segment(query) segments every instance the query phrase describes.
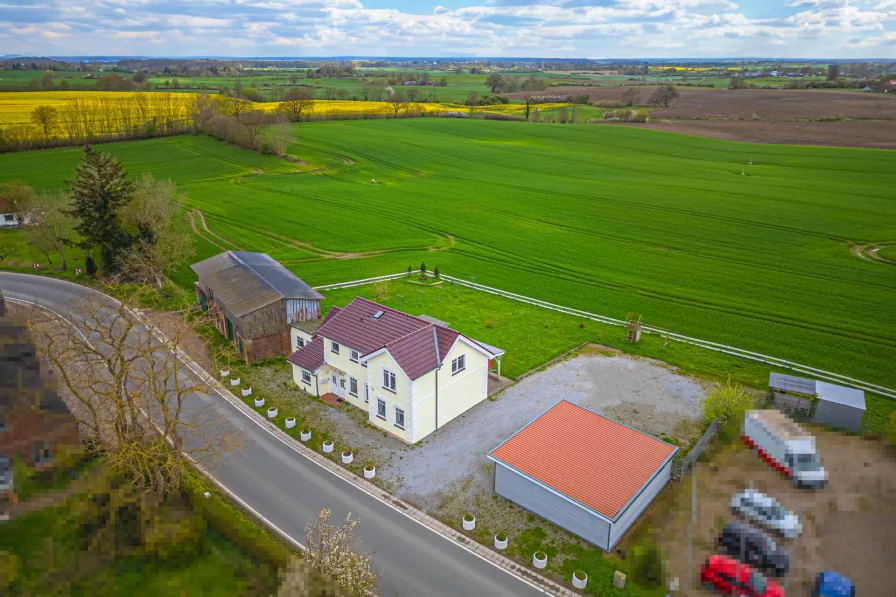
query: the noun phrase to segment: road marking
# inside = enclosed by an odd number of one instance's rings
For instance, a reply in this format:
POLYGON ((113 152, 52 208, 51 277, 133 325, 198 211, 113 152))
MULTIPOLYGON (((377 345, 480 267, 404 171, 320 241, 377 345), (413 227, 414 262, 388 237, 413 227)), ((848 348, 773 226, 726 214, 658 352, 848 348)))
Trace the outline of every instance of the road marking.
MULTIPOLYGON (((545 594, 555 594, 497 563, 426 524, 361 486, 343 477, 301 451, 280 437, 240 407, 212 384, 208 380, 218 381, 191 359, 187 362, 180 354, 181 350, 172 350, 167 339, 157 333, 152 325, 146 322, 137 313, 126 307, 142 325, 189 369, 203 381, 210 384, 211 389, 238 411, 292 451, 319 466, 329 473, 363 492, 398 513, 415 522, 458 547, 531 587, 545 594), (193 368, 194 363, 201 373, 193 368)), ((259 513, 213 476, 207 470, 185 454, 201 472, 226 493, 284 538, 304 551, 305 546, 259 513)), ((48 311, 68 323, 90 345, 89 341, 73 323, 54 310, 34 302, 9 297, 7 300, 28 304, 48 311)), ((120 304, 114 297, 89 289, 120 304)), ((554 583, 549 579, 545 578, 545 582, 554 583)), ((430 517, 421 511, 422 515, 430 517)))

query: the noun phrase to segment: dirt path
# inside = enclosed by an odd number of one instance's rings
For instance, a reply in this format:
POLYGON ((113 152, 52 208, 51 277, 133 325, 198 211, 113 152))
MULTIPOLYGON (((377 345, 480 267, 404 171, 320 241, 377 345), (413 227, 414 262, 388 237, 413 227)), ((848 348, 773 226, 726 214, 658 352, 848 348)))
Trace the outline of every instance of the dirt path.
POLYGON ((194 214, 192 211, 187 213, 193 232, 207 241, 225 251, 229 250, 228 249, 202 234, 198 229, 195 221, 194 214))
POLYGON ((867 261, 878 263, 893 264, 894 262, 887 258, 880 255, 879 251, 888 247, 891 245, 885 244, 869 244, 865 245, 861 244, 856 244, 851 247, 851 252, 855 255, 867 261))
MULTIPOLYGON (((217 238, 223 242, 228 244, 238 249, 238 250, 243 251, 244 249, 240 247, 240 246, 210 230, 207 225, 204 216, 200 210, 196 209, 194 211, 201 221, 202 226, 205 231, 209 234, 217 238)), ((216 243, 216 245, 221 246, 216 243)))

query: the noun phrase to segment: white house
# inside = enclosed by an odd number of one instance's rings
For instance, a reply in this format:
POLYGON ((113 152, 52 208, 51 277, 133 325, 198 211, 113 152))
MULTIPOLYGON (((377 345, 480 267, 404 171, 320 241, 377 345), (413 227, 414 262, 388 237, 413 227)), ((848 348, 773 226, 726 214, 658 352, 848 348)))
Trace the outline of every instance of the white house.
POLYGON ((316 331, 306 325, 291 326, 291 346, 299 348, 286 359, 292 364, 295 383, 308 393, 318 396, 331 394, 367 412, 371 423, 410 443, 415 443, 485 399, 488 393, 488 375, 493 362, 500 359, 505 352, 474 340, 444 326, 357 297, 344 308, 332 307, 316 331))
POLYGON ((2 197, 0 197, 0 229, 5 228, 16 228, 19 226, 19 222, 15 214, 11 212, 8 202, 2 197))

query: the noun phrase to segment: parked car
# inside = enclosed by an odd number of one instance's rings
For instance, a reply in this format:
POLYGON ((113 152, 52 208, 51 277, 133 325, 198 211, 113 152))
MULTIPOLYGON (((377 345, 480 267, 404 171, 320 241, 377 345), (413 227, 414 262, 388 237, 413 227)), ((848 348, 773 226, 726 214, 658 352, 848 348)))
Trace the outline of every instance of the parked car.
POLYGON ((732 522, 725 527, 717 539, 717 546, 720 551, 757 568, 767 571, 776 576, 781 576, 787 573, 789 566, 789 554, 781 549, 776 543, 763 532, 745 523, 739 522, 732 522))
POLYGON ((778 584, 754 570, 748 565, 722 555, 709 556, 701 569, 700 580, 704 588, 716 591, 725 595, 733 595, 751 597, 784 597, 784 592, 778 584))
POLYGON ((826 571, 818 574, 814 588, 812 593, 812 597, 855 597, 855 588, 850 579, 832 571, 826 571))
POLYGON ((796 515, 785 509, 774 499, 754 489, 747 489, 734 496, 732 503, 732 509, 734 513, 748 520, 770 529, 789 539, 797 538, 801 531, 801 525, 796 515))

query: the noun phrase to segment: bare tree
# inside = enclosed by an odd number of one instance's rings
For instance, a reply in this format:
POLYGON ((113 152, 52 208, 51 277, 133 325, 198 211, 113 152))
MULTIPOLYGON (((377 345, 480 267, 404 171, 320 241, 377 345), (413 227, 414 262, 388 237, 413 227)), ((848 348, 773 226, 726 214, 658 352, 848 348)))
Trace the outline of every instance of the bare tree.
POLYGON ((636 88, 632 87, 628 87, 624 89, 621 95, 622 101, 629 107, 633 106, 637 101, 639 97, 640 93, 636 88))
POLYGON ((399 91, 400 92, 395 92, 385 100, 390 104, 393 111, 393 116, 397 118, 400 111, 402 107, 406 105, 406 99, 403 93, 399 91))
POLYGON ((238 119, 240 124, 245 128, 248 135, 249 144, 251 149, 257 149, 259 138, 264 128, 269 123, 266 112, 259 110, 251 110, 240 115, 238 119))
POLYGON ((532 102, 533 104, 533 99, 532 94, 526 94, 524 99, 525 109, 524 107, 525 119, 528 121, 530 117, 532 102))
POLYGON ((30 117, 31 122, 41 130, 45 137, 46 142, 53 135, 58 128, 59 116, 58 111, 55 107, 47 105, 39 105, 32 110, 30 117))
POLYGON ((303 117, 311 113, 314 107, 314 98, 311 90, 294 88, 289 90, 281 103, 279 109, 284 113, 294 122, 302 121, 303 117))
POLYGON ((162 288, 166 274, 176 269, 192 257, 194 250, 193 238, 186 229, 178 226, 183 197, 178 195, 176 186, 171 180, 157 181, 150 175, 146 174, 136 183, 131 199, 120 211, 121 229, 139 239, 127 249, 121 260, 122 273, 128 278, 162 288))
POLYGON ((650 99, 650 103, 667 109, 675 99, 679 97, 679 93, 676 87, 670 84, 667 84, 656 89, 656 90, 652 95, 650 99))
POLYGON ((336 95, 336 89, 331 87, 328 87, 323 89, 324 93, 324 96, 326 100, 334 100, 336 95))
POLYGON ((294 142, 293 129, 286 114, 278 113, 273 117, 273 122, 269 127, 269 141, 271 142, 274 152, 279 156, 284 156, 290 144, 294 142))
POLYGON ((356 551, 356 538, 355 529, 359 522, 348 514, 344 525, 330 525, 331 509, 325 509, 320 512, 317 521, 310 523, 306 526, 306 561, 313 567, 335 580, 341 585, 355 594, 362 595, 375 592, 378 584, 378 575, 373 566, 373 558, 371 554, 360 553, 356 551))
POLYGON ((296 85, 299 79, 299 75, 295 72, 290 74, 289 79, 292 85, 296 85))
POLYGON ((35 194, 33 188, 23 183, 21 180, 14 179, 0 183, 0 197, 5 198, 9 211, 14 214, 20 223, 25 223, 31 211, 35 198, 35 194))
POLYGON ((76 220, 69 213, 72 206, 72 200, 70 195, 64 191, 39 193, 33 202, 28 217, 29 225, 23 230, 30 246, 37 249, 47 258, 47 262, 52 265, 52 255, 59 255, 62 270, 67 270, 67 263, 65 253, 66 249, 72 245, 76 220))
POLYGON ((210 406, 185 412, 186 400, 198 400, 197 394, 212 391, 174 353, 203 321, 186 322, 180 319, 168 333, 167 345, 160 342, 141 325, 132 306, 137 304, 136 297, 126 296, 116 305, 97 293, 74 305, 60 318, 34 311, 29 319, 33 337, 39 353, 46 359, 63 391, 73 403, 70 409, 81 425, 85 437, 98 445, 101 455, 115 472, 125 474, 143 491, 158 493, 178 493, 191 460, 199 463, 231 450, 238 445, 238 436, 224 427, 216 410, 210 406))
POLYGON ((414 87, 411 87, 407 89, 406 93, 408 101, 413 103, 417 101, 419 96, 420 90, 414 87))

